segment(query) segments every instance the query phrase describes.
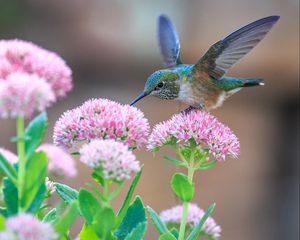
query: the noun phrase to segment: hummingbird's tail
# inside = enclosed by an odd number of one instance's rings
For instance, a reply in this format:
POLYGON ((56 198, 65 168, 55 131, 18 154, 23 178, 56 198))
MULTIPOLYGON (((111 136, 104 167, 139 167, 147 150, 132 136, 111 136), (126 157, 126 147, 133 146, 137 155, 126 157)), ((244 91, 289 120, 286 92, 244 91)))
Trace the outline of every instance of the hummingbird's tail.
POLYGON ((243 87, 247 87, 264 85, 264 83, 262 79, 250 78, 242 78, 228 77, 224 77, 215 82, 219 88, 226 91, 230 91, 235 89, 239 89, 243 87))
POLYGON ((245 87, 260 86, 264 85, 264 83, 263 79, 247 78, 243 79, 241 79, 243 83, 243 85, 241 86, 245 87))

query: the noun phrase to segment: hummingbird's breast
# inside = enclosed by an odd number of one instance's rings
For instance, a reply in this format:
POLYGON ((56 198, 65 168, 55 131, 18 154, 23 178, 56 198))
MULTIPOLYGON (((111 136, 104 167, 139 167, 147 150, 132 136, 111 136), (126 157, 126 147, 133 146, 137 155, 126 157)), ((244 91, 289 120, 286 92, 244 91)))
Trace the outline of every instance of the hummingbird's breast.
POLYGON ((198 108, 204 108, 207 110, 211 110, 218 107, 222 105, 222 104, 226 98, 226 92, 219 89, 216 85, 205 72, 202 74, 198 74, 197 76, 193 76, 190 74, 183 76, 180 80, 180 90, 178 96, 178 100, 183 102, 191 106, 198 108))

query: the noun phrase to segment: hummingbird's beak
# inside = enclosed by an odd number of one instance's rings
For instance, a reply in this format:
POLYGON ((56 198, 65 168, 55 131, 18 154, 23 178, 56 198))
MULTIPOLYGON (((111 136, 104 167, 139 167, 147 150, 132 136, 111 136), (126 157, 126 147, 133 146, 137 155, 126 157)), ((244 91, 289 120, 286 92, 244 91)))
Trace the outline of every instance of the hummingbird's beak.
POLYGON ((134 104, 140 100, 148 95, 148 93, 144 92, 142 93, 130 103, 130 106, 134 105, 134 104))

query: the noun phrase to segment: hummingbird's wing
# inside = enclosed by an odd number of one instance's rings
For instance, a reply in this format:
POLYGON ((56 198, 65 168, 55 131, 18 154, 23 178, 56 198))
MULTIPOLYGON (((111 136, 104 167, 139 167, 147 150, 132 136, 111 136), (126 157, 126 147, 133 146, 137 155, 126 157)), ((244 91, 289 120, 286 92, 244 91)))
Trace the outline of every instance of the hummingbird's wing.
POLYGON ((167 16, 163 15, 160 15, 158 19, 158 38, 160 50, 161 53, 163 58, 164 64, 167 68, 176 66, 176 65, 181 63, 180 58, 180 45, 179 38, 174 25, 173 25, 171 21, 167 16))
POLYGON ((270 30, 274 24, 279 20, 279 16, 270 16, 256 21, 249 24, 232 33, 216 43, 210 47, 210 48, 205 54, 195 65, 193 69, 193 73, 197 73, 197 71, 203 71, 207 72, 210 76, 216 79, 219 79, 237 62, 260 42, 266 35, 270 30))

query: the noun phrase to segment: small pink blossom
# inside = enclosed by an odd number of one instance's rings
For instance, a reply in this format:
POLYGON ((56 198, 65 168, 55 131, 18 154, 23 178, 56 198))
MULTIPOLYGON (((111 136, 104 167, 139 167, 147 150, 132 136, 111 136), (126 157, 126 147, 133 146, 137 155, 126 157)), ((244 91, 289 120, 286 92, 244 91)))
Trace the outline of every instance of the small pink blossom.
POLYGON ((103 176, 105 180, 111 179, 117 181, 122 181, 126 179, 129 179, 132 172, 136 172, 140 170, 140 166, 133 153, 129 150, 127 146, 120 142, 118 142, 112 139, 106 140, 94 139, 90 143, 83 145, 81 149, 79 150, 80 154, 80 161, 93 168, 97 169, 97 168, 101 169, 103 176))
POLYGON ((46 189, 48 194, 51 194, 55 192, 55 183, 48 178, 50 177, 46 177, 45 181, 46 189))
POLYGON ((142 147, 146 143, 149 131, 149 123, 141 111, 134 107, 127 105, 122 105, 116 102, 106 99, 93 99, 87 101, 82 105, 64 113, 56 123, 54 129, 54 142, 56 145, 60 145, 66 148, 71 148, 75 142, 94 139, 114 139, 122 142, 131 147, 142 147))
POLYGON ((58 235, 49 223, 44 223, 35 218, 33 215, 26 213, 22 213, 18 215, 11 217, 7 219, 5 224, 6 228, 4 232, 0 232, 0 239, 3 240, 58 240, 58 235))
MULTIPOLYGON (((170 209, 165 210, 161 212, 160 216, 162 221, 168 224, 173 224, 171 223, 179 224, 181 223, 182 213, 182 208, 181 204, 170 209)), ((205 211, 200 208, 195 204, 193 203, 189 203, 188 210, 187 221, 187 225, 191 228, 195 227, 199 222, 202 217, 204 216, 205 212, 205 211)), ((221 229, 221 228, 215 221, 212 217, 208 217, 202 228, 202 232, 203 231, 208 235, 214 237, 214 239, 218 239, 220 237, 221 229)))
POLYGON ((10 74, 5 80, 0 80, 0 117, 5 118, 10 117, 14 118, 17 116, 31 117, 35 111, 43 111, 53 103, 56 101, 55 96, 52 90, 50 85, 43 79, 35 75, 31 75, 24 73, 16 73, 18 72, 10 74))
POLYGON ((59 147, 52 144, 49 144, 45 143, 47 144, 43 144, 36 150, 39 151, 43 151, 47 154, 48 158, 48 171, 51 173, 67 177, 75 177, 77 174, 77 170, 75 165, 75 161, 69 154, 59 147))
POLYGON ((154 150, 158 148, 171 143, 172 142, 178 145, 189 145, 191 140, 195 141, 198 147, 204 149, 209 149, 210 154, 219 161, 224 161, 226 156, 238 157, 240 147, 238 139, 234 134, 231 129, 221 123, 212 115, 203 111, 195 110, 187 113, 180 113, 175 115, 169 120, 156 125, 150 135, 148 145, 148 150, 154 150))
POLYGON ((18 160, 18 156, 12 152, 6 149, 0 147, 0 154, 2 154, 7 161, 11 164, 13 164, 17 162, 18 160))
POLYGON ((62 97, 66 95, 72 88, 72 79, 71 75, 72 73, 70 69, 66 64, 64 60, 55 53, 44 49, 30 42, 14 39, 16 40, 0 40, 0 79, 4 80, 7 79, 10 74, 17 72, 25 73, 30 74, 34 74, 45 80, 48 84, 49 83, 56 97, 62 97))

